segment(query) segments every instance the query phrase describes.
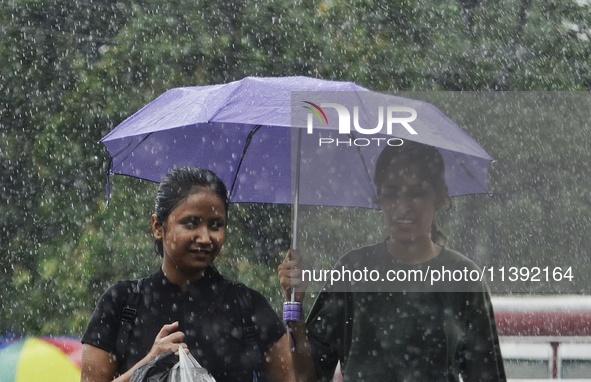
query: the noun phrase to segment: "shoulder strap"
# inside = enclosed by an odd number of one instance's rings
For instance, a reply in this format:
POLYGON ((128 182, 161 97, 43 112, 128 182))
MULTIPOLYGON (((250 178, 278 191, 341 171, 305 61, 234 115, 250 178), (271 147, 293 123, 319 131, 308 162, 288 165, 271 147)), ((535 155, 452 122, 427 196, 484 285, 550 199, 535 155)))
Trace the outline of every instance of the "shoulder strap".
POLYGON ((258 345, 256 342, 256 331, 252 316, 254 312, 254 309, 252 301, 252 296, 250 290, 243 284, 239 283, 235 284, 238 288, 238 301, 240 306, 242 319, 243 340, 248 343, 254 345, 258 345))
POLYGON ((120 317, 121 321, 116 342, 116 356, 121 357, 121 361, 118 360, 120 367, 125 356, 125 350, 127 346, 129 338, 137 313, 137 309, 141 300, 141 287, 145 279, 146 278, 144 278, 137 280, 131 293, 129 293, 126 305, 122 310, 120 317))

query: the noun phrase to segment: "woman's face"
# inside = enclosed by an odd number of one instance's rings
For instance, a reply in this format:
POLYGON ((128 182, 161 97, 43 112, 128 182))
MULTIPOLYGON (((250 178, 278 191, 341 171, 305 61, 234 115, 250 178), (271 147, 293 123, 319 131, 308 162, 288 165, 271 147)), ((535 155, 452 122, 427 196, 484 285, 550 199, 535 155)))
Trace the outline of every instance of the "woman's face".
POLYGON ((415 242, 421 240, 430 240, 431 227, 436 211, 442 207, 445 201, 445 195, 437 195, 435 190, 431 183, 426 180, 416 165, 400 163, 392 165, 378 191, 379 195, 379 203, 386 223, 389 229, 391 239, 398 242, 415 242))
POLYGON ((164 225, 158 223, 154 215, 152 219, 152 226, 155 239, 161 239, 163 244, 163 270, 168 274, 180 272, 185 279, 192 280, 200 278, 207 267, 211 265, 220 252, 226 236, 226 210, 223 202, 218 195, 209 190, 200 188, 172 211, 164 225))

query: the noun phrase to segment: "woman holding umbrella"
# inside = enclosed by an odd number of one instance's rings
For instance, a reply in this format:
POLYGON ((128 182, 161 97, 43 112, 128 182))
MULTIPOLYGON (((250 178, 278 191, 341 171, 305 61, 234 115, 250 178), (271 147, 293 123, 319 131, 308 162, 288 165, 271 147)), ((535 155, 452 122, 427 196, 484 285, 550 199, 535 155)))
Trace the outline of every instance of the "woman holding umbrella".
POLYGON ((227 190, 223 182, 212 172, 204 169, 186 167, 170 171, 160 183, 151 224, 157 251, 163 259, 161 269, 142 280, 120 282, 108 289, 101 298, 93 314, 83 340, 82 381, 129 381, 134 371, 167 352, 190 351, 195 358, 218 382, 257 381, 289 381, 293 379, 287 340, 283 324, 261 294, 244 286, 225 279, 212 265, 225 242, 228 206, 227 190))
MULTIPOLYGON (((421 284, 388 284, 381 282, 327 284, 317 298, 305 324, 287 319, 294 345, 292 357, 298 381, 329 381, 339 360, 345 380, 358 381, 502 381, 506 380, 490 298, 486 286, 479 282, 461 283, 423 290, 421 284)), ((429 146, 406 141, 399 147, 387 147, 377 160, 374 181, 379 202, 389 234, 384 242, 352 251, 341 258, 334 269, 360 270, 369 265, 382 272, 389 270, 410 274, 434 269, 463 270, 479 270, 472 261, 445 246, 445 238, 433 222, 436 212, 444 207, 448 198, 443 161, 438 151, 429 146)), ((295 302, 303 303, 306 285, 302 278, 302 262, 299 252, 292 249, 279 269, 279 278, 287 299, 295 289, 295 302)))

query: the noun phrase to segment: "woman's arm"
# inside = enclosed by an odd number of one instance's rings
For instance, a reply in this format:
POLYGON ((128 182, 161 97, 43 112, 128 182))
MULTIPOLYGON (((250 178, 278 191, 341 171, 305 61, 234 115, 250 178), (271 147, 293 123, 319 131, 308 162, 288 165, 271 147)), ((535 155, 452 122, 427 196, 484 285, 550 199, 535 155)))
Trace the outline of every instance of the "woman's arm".
POLYGON ((293 368, 291 357, 289 350, 289 343, 287 335, 283 335, 265 354, 266 359, 265 372, 270 382, 292 382, 296 381, 293 368))
POLYGON ((161 354, 168 351, 172 351, 178 354, 179 349, 187 349, 187 345, 182 342, 185 336, 183 332, 177 330, 179 325, 177 321, 163 326, 156 337, 153 345, 149 353, 132 367, 123 374, 115 378, 118 368, 118 364, 115 356, 108 352, 99 348, 86 344, 83 348, 81 374, 81 382, 129 382, 134 371, 153 360, 161 354))
POLYGON ((295 340, 295 347, 291 353, 294 371, 296 376, 296 381, 301 382, 319 381, 319 379, 313 359, 311 347, 307 335, 307 330, 304 322, 299 323, 294 323, 290 324, 290 331, 293 336, 292 340, 295 340))
POLYGON ((117 373, 118 365, 116 361, 116 357, 106 351, 91 345, 85 344, 83 348, 81 375, 81 382, 129 382, 135 370, 148 363, 152 360, 147 356, 123 374, 115 378, 117 373))
POLYGON ((82 355, 81 382, 109 382, 113 380, 117 372, 118 365, 113 355, 106 351, 91 345, 85 344, 84 343, 82 355))
MULTIPOLYGON (((298 323, 290 323, 290 332, 293 338, 285 338, 289 348, 293 348, 291 354, 291 358, 295 375, 297 381, 302 382, 319 381, 312 355, 311 348, 307 335, 306 327, 304 322, 298 323), (295 345, 290 343, 295 340, 295 345)), ((302 279, 302 264, 301 257, 298 251, 292 249, 288 253, 283 263, 279 265, 278 272, 281 285, 284 291, 286 302, 291 299, 292 288, 296 288, 295 301, 302 303, 305 295, 306 286, 302 279)))

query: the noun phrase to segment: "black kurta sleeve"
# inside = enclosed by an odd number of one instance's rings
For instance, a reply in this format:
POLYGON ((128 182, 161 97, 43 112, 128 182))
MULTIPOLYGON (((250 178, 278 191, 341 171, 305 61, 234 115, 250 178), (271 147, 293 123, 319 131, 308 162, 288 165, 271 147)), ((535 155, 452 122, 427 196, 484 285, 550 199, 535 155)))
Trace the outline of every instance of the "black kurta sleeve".
POLYGON ((325 381, 331 381, 337 364, 339 360, 346 356, 346 352, 348 337, 346 333, 347 328, 346 324, 348 311, 347 306, 347 293, 328 292, 324 290, 317 298, 311 310, 306 322, 308 333, 308 337, 312 350, 312 354, 318 375, 325 381))
POLYGON ((253 323, 257 332, 257 336, 256 336, 258 345, 263 352, 268 351, 286 332, 285 326, 277 314, 262 295, 258 292, 251 289, 254 312, 253 323))
POLYGON ((462 365, 461 370, 463 381, 468 382, 476 381, 481 382, 501 382, 506 381, 506 377, 500 347, 490 295, 486 290, 480 293, 477 292, 469 293, 466 306, 466 330, 463 343, 461 350, 457 356, 460 363, 462 365))
POLYGON ((121 319, 120 316, 127 299, 128 291, 130 287, 130 282, 120 282, 105 291, 101 297, 92 315, 88 326, 85 333, 82 338, 82 343, 88 344, 114 354, 116 350, 116 341, 121 319))

